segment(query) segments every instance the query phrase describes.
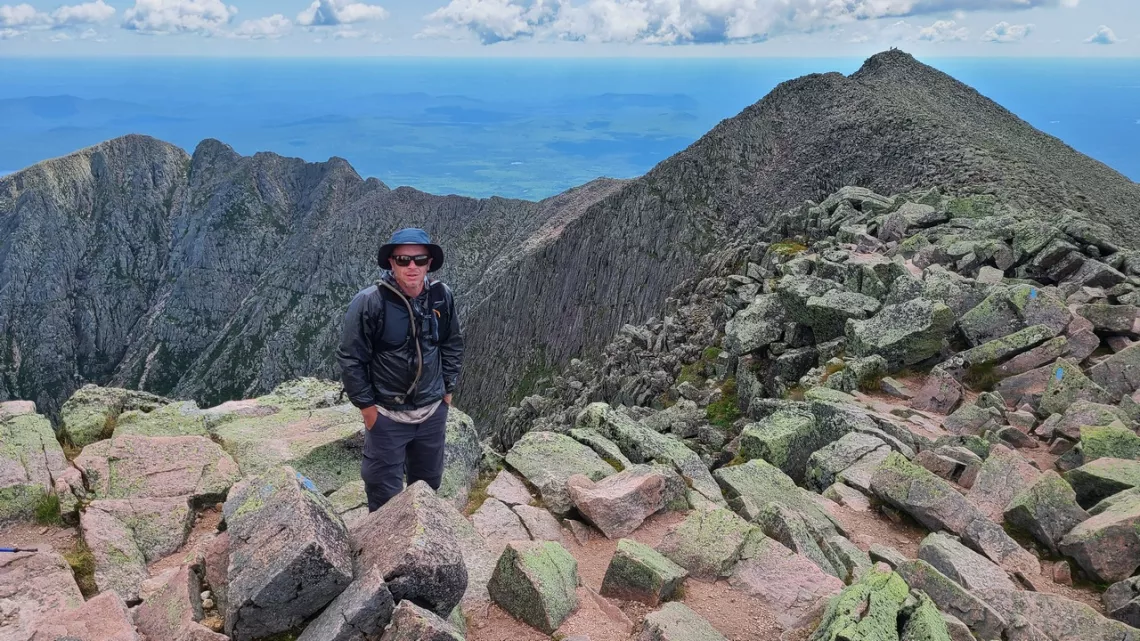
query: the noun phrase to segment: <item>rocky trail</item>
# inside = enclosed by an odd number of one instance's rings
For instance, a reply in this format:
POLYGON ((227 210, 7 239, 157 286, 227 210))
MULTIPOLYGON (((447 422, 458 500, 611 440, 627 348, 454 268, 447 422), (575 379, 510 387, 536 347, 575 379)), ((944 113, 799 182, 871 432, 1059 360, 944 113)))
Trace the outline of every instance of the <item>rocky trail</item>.
POLYGON ((778 215, 706 259, 702 277, 680 284, 657 319, 624 327, 602 353, 534 382, 533 390, 490 431, 454 407, 449 414, 445 481, 437 493, 420 482, 370 515, 359 476, 363 425, 334 382, 298 378, 264 396, 211 407, 119 388, 83 387, 65 403, 55 425, 24 400, 0 404, 0 545, 38 546, 37 553, 0 553, 0 641, 59 639, 146 641, 520 640, 663 641, 1140 641, 1140 391, 1140 254, 1113 244, 1112 231, 1072 210, 1059 210, 1048 220, 988 196, 927 191, 887 196, 848 186, 827 198, 778 215))

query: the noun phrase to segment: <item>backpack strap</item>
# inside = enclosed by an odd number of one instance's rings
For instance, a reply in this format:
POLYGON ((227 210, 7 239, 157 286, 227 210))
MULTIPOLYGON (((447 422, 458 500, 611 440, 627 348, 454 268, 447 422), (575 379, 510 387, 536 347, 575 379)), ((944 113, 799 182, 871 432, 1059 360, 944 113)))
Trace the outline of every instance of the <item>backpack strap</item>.
MULTIPOLYGON (((399 289, 393 286, 381 278, 376 281, 378 289, 385 288, 394 293, 405 305, 407 309, 409 318, 409 325, 411 329, 413 341, 416 349, 417 359, 417 363, 416 376, 406 392, 405 396, 411 395, 415 389, 422 375, 423 369, 423 356, 419 341, 419 334, 416 327, 415 316, 411 303, 403 294, 399 289)), ((403 403, 402 397, 398 402, 403 403)))

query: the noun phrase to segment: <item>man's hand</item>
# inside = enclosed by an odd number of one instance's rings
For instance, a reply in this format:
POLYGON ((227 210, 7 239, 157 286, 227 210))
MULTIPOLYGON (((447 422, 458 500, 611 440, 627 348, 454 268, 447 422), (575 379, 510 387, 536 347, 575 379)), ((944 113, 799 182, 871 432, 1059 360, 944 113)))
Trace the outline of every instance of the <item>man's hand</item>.
POLYGON ((443 400, 445 404, 446 404, 450 407, 452 403, 452 394, 449 393, 444 395, 443 400))
POLYGON ((370 407, 362 408, 361 411, 366 429, 370 431, 374 425, 378 418, 378 411, 375 405, 370 407))

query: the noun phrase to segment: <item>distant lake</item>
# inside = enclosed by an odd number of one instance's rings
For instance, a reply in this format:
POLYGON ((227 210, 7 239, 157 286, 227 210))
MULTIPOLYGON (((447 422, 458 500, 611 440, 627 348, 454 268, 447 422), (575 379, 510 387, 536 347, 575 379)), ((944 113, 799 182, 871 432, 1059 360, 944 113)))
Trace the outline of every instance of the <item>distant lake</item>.
MULTIPOLYGON (((218 138, 246 155, 265 150, 318 162, 336 156, 347 158, 362 176, 375 176, 391 186, 408 185, 432 193, 541 199, 600 176, 626 178, 638 176, 763 96, 780 82, 812 72, 854 72, 863 59, 236 59, 46 59, 0 58, 5 77, 0 86, 0 167, 22 167, 128 133, 146 133, 191 150, 203 138, 218 138)), ((1138 181, 1140 174, 1140 60, 943 59, 926 61, 971 85, 1037 127, 1138 181)))

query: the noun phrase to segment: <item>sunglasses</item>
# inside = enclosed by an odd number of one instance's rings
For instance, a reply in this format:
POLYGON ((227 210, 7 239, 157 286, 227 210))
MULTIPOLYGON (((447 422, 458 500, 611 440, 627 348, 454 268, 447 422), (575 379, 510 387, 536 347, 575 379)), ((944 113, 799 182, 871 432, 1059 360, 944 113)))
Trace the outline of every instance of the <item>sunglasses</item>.
POLYGON ((431 258, 429 255, 418 255, 414 256, 406 255, 394 255, 390 257, 398 266, 405 267, 414 262, 416 266, 425 266, 430 262, 431 258))

